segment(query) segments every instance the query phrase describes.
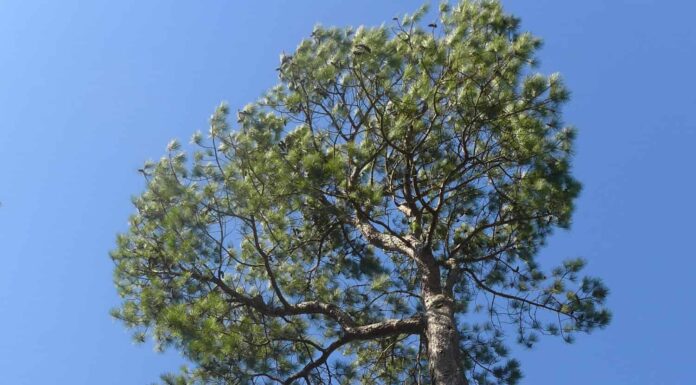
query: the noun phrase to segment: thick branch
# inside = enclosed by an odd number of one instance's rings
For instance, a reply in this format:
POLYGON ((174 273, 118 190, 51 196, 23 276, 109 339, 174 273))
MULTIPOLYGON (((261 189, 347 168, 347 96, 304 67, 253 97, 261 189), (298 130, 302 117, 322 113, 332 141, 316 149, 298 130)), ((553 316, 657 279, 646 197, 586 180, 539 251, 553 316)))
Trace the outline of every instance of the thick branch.
POLYGON ((386 234, 378 230, 371 224, 364 215, 356 211, 356 215, 354 219, 354 224, 356 227, 370 244, 386 251, 398 252, 413 258, 415 255, 413 245, 409 244, 401 238, 391 234, 386 234))
POLYGON ((368 340, 390 336, 408 334, 420 334, 423 330, 425 326, 425 318, 419 315, 408 319, 392 319, 368 325, 346 328, 345 332, 342 337, 330 344, 323 352, 321 356, 307 365, 301 370, 287 379, 284 384, 289 385, 299 379, 307 377, 311 371, 325 363, 333 352, 345 345, 353 341, 368 340))
POLYGON ((243 294, 231 288, 221 279, 215 276, 205 277, 194 272, 194 278, 208 280, 214 283, 235 302, 252 308, 262 314, 269 316, 279 317, 308 314, 320 314, 326 316, 340 324, 343 329, 347 329, 353 327, 356 323, 349 314, 343 311, 333 304, 329 304, 317 301, 306 301, 295 304, 291 304, 280 306, 276 306, 268 304, 259 296, 251 297, 243 294))

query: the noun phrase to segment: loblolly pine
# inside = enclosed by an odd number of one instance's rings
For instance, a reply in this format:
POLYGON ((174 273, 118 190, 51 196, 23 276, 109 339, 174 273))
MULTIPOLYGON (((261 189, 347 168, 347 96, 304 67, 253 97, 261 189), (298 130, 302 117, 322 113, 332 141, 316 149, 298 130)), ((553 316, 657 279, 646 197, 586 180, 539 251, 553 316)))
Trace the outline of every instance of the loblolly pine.
POLYGON ((531 346, 540 334, 560 335, 570 342, 576 332, 588 332, 609 322, 609 312, 602 306, 608 292, 599 279, 579 276, 583 260, 571 260, 545 274, 535 255, 555 227, 568 228, 579 187, 570 170, 574 130, 562 123, 561 109, 569 94, 558 75, 544 76, 533 71, 539 39, 518 30, 518 19, 504 13, 498 1, 464 1, 452 6, 440 5, 439 22, 421 26, 426 6, 386 27, 349 29, 317 27, 292 55, 282 55, 279 70, 280 83, 259 100, 238 112, 235 130, 230 127, 228 106, 222 104, 211 117, 208 138, 199 133, 192 138, 197 149, 189 156, 175 140, 161 161, 144 165, 148 188, 133 201, 137 211, 111 256, 116 263, 115 280, 124 303, 113 312, 142 340, 149 333, 160 346, 180 349, 194 366, 178 374, 161 377, 166 384, 515 384, 521 375, 517 362, 507 356, 506 337, 512 333, 522 345, 531 346))

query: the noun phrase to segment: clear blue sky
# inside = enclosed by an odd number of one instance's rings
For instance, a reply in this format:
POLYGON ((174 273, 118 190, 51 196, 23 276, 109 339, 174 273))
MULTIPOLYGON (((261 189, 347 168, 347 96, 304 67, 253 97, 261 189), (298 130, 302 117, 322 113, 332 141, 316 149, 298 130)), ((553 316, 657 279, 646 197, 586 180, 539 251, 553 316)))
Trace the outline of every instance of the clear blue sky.
MULTIPOLYGON (((16 385, 53 384, 149 384, 181 362, 176 354, 155 355, 150 345, 134 345, 124 328, 107 313, 118 301, 111 279, 112 264, 108 256, 117 232, 123 231, 132 208, 129 198, 143 189, 143 181, 136 171, 145 159, 159 159, 171 137, 187 140, 196 129, 205 130, 208 116, 222 99, 237 108, 254 99, 275 82, 279 52, 292 50, 317 22, 327 25, 374 25, 417 7, 421 1, 301 1, 43 0, 0 0, 0 295, 0 383, 16 385)), ((695 181, 696 121, 696 30, 693 26, 696 3, 685 0, 507 1, 507 9, 523 18, 523 28, 544 38, 541 71, 562 72, 573 94, 565 119, 579 128, 575 173, 584 184, 571 231, 556 234, 542 255, 547 266, 564 257, 583 256, 590 260, 589 272, 603 277, 613 291, 609 303, 616 317, 608 329, 580 338, 571 346, 546 337, 534 350, 520 352, 525 378, 521 384, 693 384, 696 313, 695 181)))

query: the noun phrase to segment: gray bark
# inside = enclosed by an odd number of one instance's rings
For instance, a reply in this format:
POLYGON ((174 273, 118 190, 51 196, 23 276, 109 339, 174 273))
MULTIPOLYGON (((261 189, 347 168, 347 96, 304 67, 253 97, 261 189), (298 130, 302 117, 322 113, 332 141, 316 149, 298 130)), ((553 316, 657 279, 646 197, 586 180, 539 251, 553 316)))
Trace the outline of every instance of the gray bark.
POLYGON ((425 335, 427 339, 427 345, 429 368, 433 385, 467 385, 467 381, 464 375, 460 357, 459 344, 459 334, 454 321, 453 302, 443 294, 425 294, 426 315, 426 324, 425 335))
POLYGON ((424 333, 427 341, 427 350, 430 373, 433 385, 469 385, 464 375, 460 353, 459 342, 459 335, 454 316, 454 302, 451 296, 447 295, 443 290, 441 282, 440 268, 435 261, 430 250, 421 250, 416 254, 423 263, 422 271, 423 273, 422 290, 426 313, 426 325, 424 333))
MULTIPOLYGON (((443 290, 441 279, 440 269, 430 249, 412 235, 398 237, 392 234, 384 234, 375 229, 364 217, 356 207, 355 225, 370 243, 387 251, 394 251, 402 253, 415 260, 419 267, 422 277, 422 291, 426 313, 424 335, 427 341, 427 353, 430 373, 433 385, 468 385, 462 365, 459 347, 459 335, 454 317, 454 305, 451 295, 446 295, 447 290, 443 290)), ((401 206, 399 210, 406 211, 401 206)), ((408 216, 411 212, 405 212, 408 216)))

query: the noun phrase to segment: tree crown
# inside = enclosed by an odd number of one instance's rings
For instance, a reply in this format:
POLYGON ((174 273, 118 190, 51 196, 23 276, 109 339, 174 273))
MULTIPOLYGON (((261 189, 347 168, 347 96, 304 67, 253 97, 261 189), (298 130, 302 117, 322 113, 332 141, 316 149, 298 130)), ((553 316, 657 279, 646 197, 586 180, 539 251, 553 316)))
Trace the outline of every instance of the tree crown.
POLYGON ((209 135, 194 134, 196 149, 190 158, 174 140, 161 161, 144 165, 148 189, 133 201, 137 209, 112 256, 116 264, 115 281, 124 302, 113 314, 135 330, 139 340, 149 331, 159 345, 179 347, 196 366, 179 377, 163 376, 168 383, 347 383, 418 383, 429 380, 423 345, 424 286, 435 287, 454 304, 463 363, 469 378, 480 384, 516 382, 520 376, 517 362, 507 358, 504 336, 515 332, 520 343, 531 347, 538 334, 559 334, 569 341, 576 331, 586 332, 609 323, 609 313, 602 305, 608 291, 597 278, 578 278, 584 261, 572 260, 546 274, 534 258, 554 227, 568 227, 580 185, 569 173, 574 130, 562 123, 561 108, 569 95, 557 73, 546 77, 533 71, 539 39, 518 30, 518 19, 505 14, 497 1, 464 1, 454 6, 440 5, 439 23, 421 26, 427 7, 379 28, 316 28, 292 55, 280 56, 279 84, 258 101, 237 112, 237 130, 229 127, 229 108, 222 104, 211 117, 209 135))

